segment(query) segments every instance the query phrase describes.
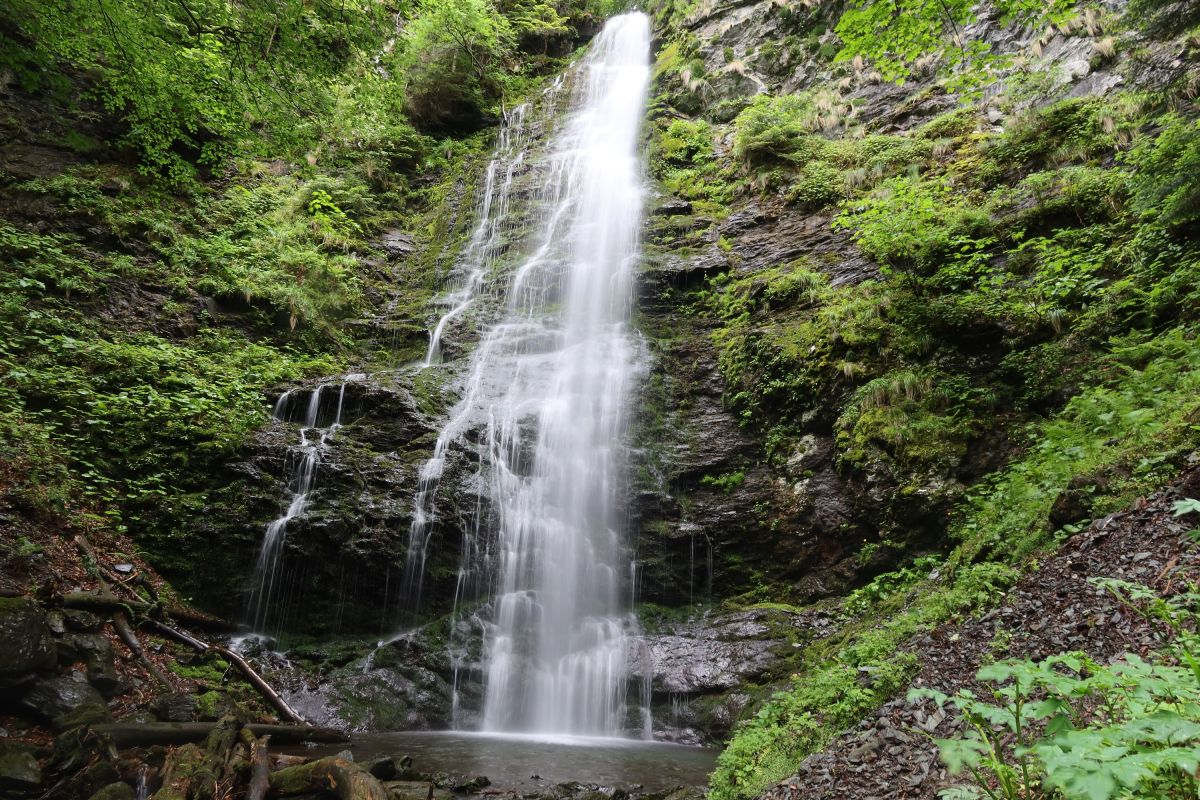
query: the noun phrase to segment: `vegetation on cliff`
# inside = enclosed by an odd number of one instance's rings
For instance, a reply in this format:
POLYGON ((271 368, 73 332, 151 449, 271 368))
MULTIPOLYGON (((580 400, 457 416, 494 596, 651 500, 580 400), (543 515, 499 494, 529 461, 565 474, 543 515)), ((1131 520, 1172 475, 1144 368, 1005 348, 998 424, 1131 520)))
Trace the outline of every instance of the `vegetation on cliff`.
POLYGON ((0 204, 0 256, 7 265, 0 280, 0 490, 5 504, 36 514, 92 515, 132 535, 162 569, 195 593, 244 560, 236 548, 216 553, 191 531, 222 489, 239 479, 227 471, 236 452, 267 418, 266 392, 295 380, 410 359, 424 346, 427 306, 441 279, 436 260, 460 233, 446 208, 469 194, 474 166, 505 103, 557 66, 604 9, 579 3, 493 3, 128 2, 104 0, 95 4, 15 2, 0 10, 4 199, 0 204), (384 231, 408 231, 413 256, 398 265, 381 240, 384 231))
MULTIPOLYGON (((838 473, 888 487, 872 517, 879 539, 864 543, 860 564, 890 550, 901 565, 930 550, 943 555, 885 574, 832 605, 846 620, 839 633, 797 652, 791 681, 740 723, 712 779, 714 798, 748 798, 795 771, 801 760, 907 685, 922 657, 904 645, 926 630, 995 603, 1036 557, 1082 526, 1163 483, 1197 446, 1195 289, 1200 272, 1195 224, 1200 215, 1195 174, 1173 168, 1194 158, 1200 135, 1193 100, 1198 79, 1192 67, 1105 93, 1069 97, 1052 64, 1037 66, 1044 40, 1053 34, 1091 36, 1094 69, 1123 47, 1153 51, 1162 35, 1193 58, 1194 32, 1162 28, 1079 5, 999 9, 999 29, 1034 11, 1049 33, 1023 47, 1017 38, 968 39, 962 28, 981 24, 972 5, 851 3, 843 13, 824 7, 782 21, 799 57, 836 79, 797 90, 739 98, 726 87, 751 64, 770 75, 771 64, 727 47, 725 70, 711 70, 713 45, 694 36, 711 8, 684 4, 660 4, 660 20, 677 34, 660 54, 664 105, 693 115, 663 114, 655 130, 658 175, 694 207, 693 242, 729 253, 729 265, 690 293, 692 313, 718 321, 713 333, 729 406, 762 440, 766 460, 781 472, 806 436, 831 436, 838 473), (711 199, 729 208, 755 203, 815 217, 844 232, 879 269, 877 278, 839 280, 835 253, 742 270, 737 234, 711 199), (880 117, 869 87, 891 79, 916 85, 889 95, 920 123, 880 117), (707 96, 707 111, 696 111, 689 98, 707 96), (873 24, 897 16, 903 25, 873 24)), ((764 512, 783 529, 806 480, 764 512)), ((791 589, 766 578, 757 597, 791 601, 791 589)))

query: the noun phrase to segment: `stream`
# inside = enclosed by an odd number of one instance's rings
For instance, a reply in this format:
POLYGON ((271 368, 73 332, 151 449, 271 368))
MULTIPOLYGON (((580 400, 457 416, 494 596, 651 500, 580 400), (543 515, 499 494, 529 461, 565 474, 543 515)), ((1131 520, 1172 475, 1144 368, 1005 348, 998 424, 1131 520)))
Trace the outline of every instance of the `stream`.
MULTIPOLYGON (((427 773, 447 773, 456 777, 487 776, 494 789, 512 789, 526 794, 566 781, 630 788, 638 786, 650 792, 682 785, 705 785, 718 755, 717 749, 612 737, 552 736, 447 731, 443 732, 401 732, 355 735, 349 748, 356 761, 363 764, 381 756, 411 756, 414 769, 427 773)), ((292 752, 313 756, 335 755, 348 747, 344 744, 329 744, 316 747, 292 748, 292 752)))

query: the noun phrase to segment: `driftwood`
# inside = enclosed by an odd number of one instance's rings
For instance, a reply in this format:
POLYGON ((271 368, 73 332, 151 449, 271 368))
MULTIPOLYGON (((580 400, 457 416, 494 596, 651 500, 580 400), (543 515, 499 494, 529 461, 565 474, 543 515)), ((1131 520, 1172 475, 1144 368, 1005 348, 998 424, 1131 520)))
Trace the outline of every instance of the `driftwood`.
POLYGON ((162 687, 171 688, 170 682, 162 671, 150 660, 136 635, 124 610, 117 610, 112 613, 112 625, 118 636, 126 646, 162 687))
MULTIPOLYGON (((109 737, 115 747, 122 749, 157 745, 170 746, 204 741, 219 724, 211 722, 193 722, 179 723, 165 722, 143 723, 117 723, 92 724, 91 730, 95 733, 109 737)), ((345 733, 332 729, 305 725, 251 724, 245 727, 257 737, 269 736, 276 744, 298 744, 308 742, 335 743, 349 741, 345 733)))
POLYGON ((297 724, 307 724, 306 720, 287 703, 250 665, 241 655, 223 646, 210 644, 174 627, 153 619, 147 619, 148 624, 162 634, 177 641, 192 647, 202 653, 215 652, 239 669, 243 675, 276 710, 284 719, 297 724))
POLYGON ((342 800, 389 800, 387 790, 374 776, 352 762, 334 756, 324 758, 305 764, 281 770, 270 775, 270 795, 285 797, 325 791, 333 792, 342 800))
POLYGON ((256 738, 249 729, 243 728, 241 732, 243 741, 249 749, 250 777, 246 796, 246 800, 263 800, 269 788, 270 767, 268 745, 270 737, 266 735, 256 738))

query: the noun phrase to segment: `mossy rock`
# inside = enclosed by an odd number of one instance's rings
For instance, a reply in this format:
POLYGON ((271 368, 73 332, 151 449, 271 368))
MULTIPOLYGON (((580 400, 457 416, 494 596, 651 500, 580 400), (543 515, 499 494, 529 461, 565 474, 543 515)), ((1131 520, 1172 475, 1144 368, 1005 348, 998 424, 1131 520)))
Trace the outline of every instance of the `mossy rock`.
POLYGON ((39 794, 42 781, 41 769, 31 747, 13 742, 0 742, 0 796, 7 798, 19 798, 39 794))
POLYGON ((134 800, 135 796, 135 792, 129 784, 118 781, 107 785, 103 787, 91 796, 90 800, 134 800))

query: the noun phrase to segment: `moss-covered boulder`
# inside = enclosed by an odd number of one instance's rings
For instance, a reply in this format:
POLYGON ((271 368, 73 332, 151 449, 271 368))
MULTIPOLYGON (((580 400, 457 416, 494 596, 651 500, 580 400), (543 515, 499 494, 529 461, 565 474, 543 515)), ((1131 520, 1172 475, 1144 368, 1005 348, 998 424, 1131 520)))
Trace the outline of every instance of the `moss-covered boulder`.
POLYGON ((0 741, 0 797, 9 798, 21 798, 38 794, 42 781, 42 773, 37 760, 30 747, 17 743, 0 741))
POLYGON ((131 786, 124 782, 119 781, 106 785, 92 795, 90 800, 134 800, 135 796, 135 792, 131 786))

